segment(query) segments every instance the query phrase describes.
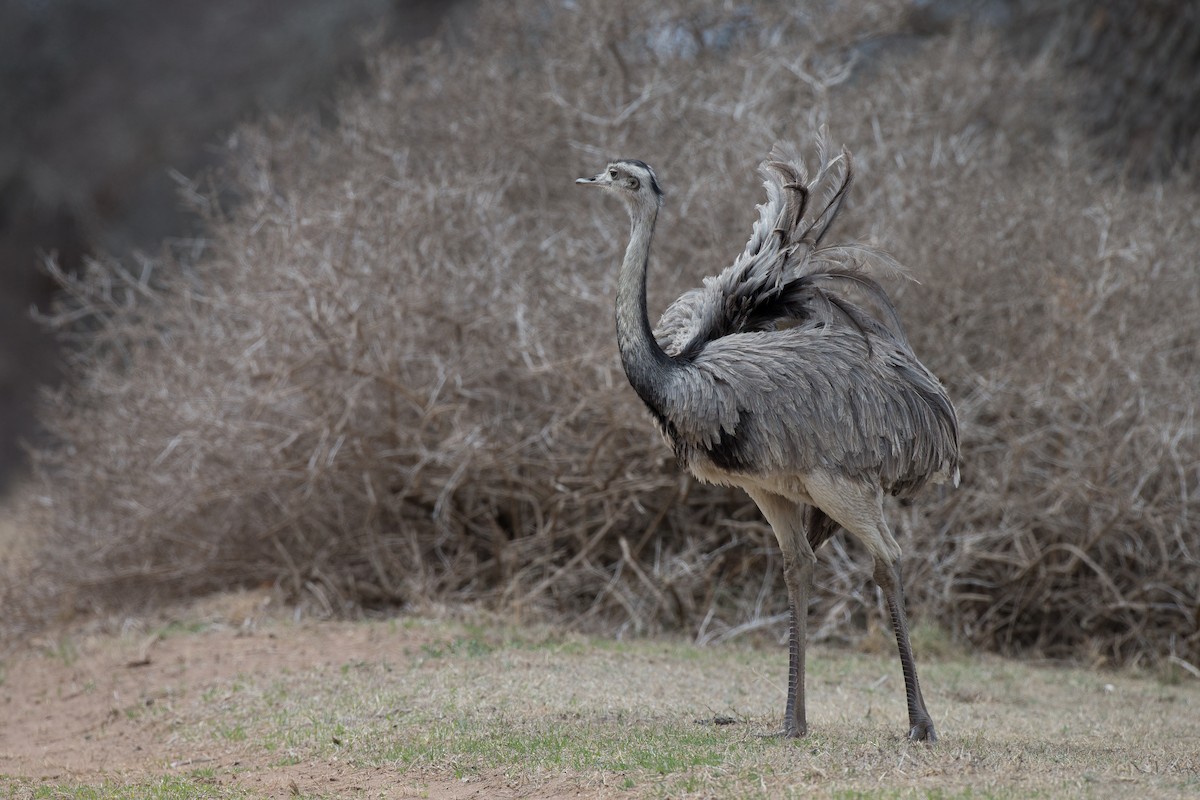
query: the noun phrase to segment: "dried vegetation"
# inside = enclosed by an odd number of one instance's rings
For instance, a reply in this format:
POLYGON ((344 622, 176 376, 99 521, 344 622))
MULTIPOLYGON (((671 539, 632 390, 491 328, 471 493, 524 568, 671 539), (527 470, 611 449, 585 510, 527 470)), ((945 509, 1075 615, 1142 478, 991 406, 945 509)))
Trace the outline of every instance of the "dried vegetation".
MULTIPOLYGON (((75 382, 45 404, 54 441, 35 452, 39 485, 31 512, 45 539, 15 601, 25 610, 144 604, 233 585, 276 583, 293 598, 335 614, 364 605, 475 601, 524 617, 571 618, 584 628, 635 633, 676 627, 711 642, 760 627, 781 630, 785 597, 771 533, 745 496, 683 478, 624 382, 612 332, 613 275, 626 238, 622 213, 571 184, 617 155, 655 163, 669 195, 650 273, 652 309, 721 267, 740 249, 760 196, 753 168, 777 139, 809 147, 820 124, 855 152, 859 178, 836 235, 885 245, 921 282, 893 288, 916 350, 947 385, 963 419, 964 485, 894 510, 914 612, 984 646, 1115 660, 1200 659, 1200 445, 1194 416, 1200 312, 1194 255, 1200 247, 1200 199, 1184 180, 1130 185, 1098 156, 1070 108, 1085 78, 1063 71, 1053 53, 1016 56, 996 29, 918 31, 902 3, 855 4, 854 14, 770 4, 515 1, 485 4, 460 39, 378 58, 370 83, 343 96, 334 130, 306 120, 268 121, 229 140, 229 176, 241 200, 227 209, 197 187, 192 198, 210 218, 209 236, 192 251, 146 265, 95 263, 80 277, 61 276, 67 295, 56 324, 75 339, 75 382)), ((878 610, 862 555, 839 536, 823 550, 813 611, 819 636, 856 637, 878 610)))

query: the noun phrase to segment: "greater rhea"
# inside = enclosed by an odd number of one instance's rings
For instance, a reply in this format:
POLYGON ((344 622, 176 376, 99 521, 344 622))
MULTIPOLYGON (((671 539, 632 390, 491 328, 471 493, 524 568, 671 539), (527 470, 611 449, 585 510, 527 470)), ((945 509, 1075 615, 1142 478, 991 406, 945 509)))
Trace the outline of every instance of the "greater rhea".
POLYGON ((910 739, 934 742, 937 735, 923 698, 910 645, 898 560, 901 550, 884 519, 883 495, 908 497, 930 482, 959 481, 959 440, 956 413, 942 385, 912 352, 892 303, 874 276, 899 272, 899 267, 883 252, 859 244, 821 245, 850 187, 853 171, 848 151, 826 158, 823 143, 818 150, 819 168, 810 181, 803 160, 774 151, 761 167, 768 195, 746 247, 731 266, 673 302, 652 332, 647 311, 646 280, 649 252, 664 194, 652 168, 640 160, 618 160, 594 177, 576 180, 619 198, 630 212, 631 234, 619 272, 616 303, 617 340, 625 373, 683 467, 704 482, 741 487, 749 494, 771 526, 781 549, 790 609, 788 697, 781 734, 790 738, 806 734, 804 674, 808 603, 817 549, 841 527, 856 536, 874 558, 874 578, 885 599, 897 642, 907 696, 910 739))

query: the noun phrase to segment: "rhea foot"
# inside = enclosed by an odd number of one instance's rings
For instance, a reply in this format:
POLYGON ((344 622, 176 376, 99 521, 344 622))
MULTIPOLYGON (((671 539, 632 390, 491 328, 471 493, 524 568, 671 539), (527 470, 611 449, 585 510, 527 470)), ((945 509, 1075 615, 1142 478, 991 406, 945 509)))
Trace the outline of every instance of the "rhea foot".
POLYGON ((757 734, 757 737, 763 739, 795 739, 804 737, 807 733, 806 728, 802 728, 793 724, 794 725, 786 725, 780 730, 767 733, 757 734))
POLYGON ((908 737, 911 741, 922 741, 930 743, 936 743, 937 737, 932 719, 926 718, 918 722, 911 727, 908 737))

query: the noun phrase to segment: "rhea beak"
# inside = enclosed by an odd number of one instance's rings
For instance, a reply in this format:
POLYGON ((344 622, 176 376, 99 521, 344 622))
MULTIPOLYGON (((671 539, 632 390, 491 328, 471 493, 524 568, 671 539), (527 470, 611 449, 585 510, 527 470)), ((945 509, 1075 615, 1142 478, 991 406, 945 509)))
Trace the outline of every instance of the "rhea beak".
POLYGON ((595 186, 602 186, 609 183, 607 173, 602 173, 590 178, 579 178, 575 180, 575 184, 595 186))

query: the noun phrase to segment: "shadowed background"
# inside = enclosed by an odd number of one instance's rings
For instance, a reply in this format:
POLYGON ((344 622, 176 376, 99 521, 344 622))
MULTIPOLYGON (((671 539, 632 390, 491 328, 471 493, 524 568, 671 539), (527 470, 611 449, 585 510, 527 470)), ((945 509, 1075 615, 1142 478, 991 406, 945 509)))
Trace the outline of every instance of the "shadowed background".
POLYGON ((51 339, 28 317, 30 307, 47 308, 55 285, 39 268, 42 255, 54 252, 60 265, 75 273, 85 256, 108 252, 128 259, 135 250, 156 256, 163 247, 187 247, 200 221, 179 202, 180 180, 197 179, 221 162, 220 139, 248 117, 317 107, 329 115, 336 86, 363 75, 366 53, 382 46, 404 46, 427 36, 466 3, 434 0, 352 0, 335 3, 275 0, 170 4, 141 0, 0 0, 0 80, 4 101, 0 106, 0 487, 20 464, 19 440, 30 438, 35 387, 56 375, 51 339))

